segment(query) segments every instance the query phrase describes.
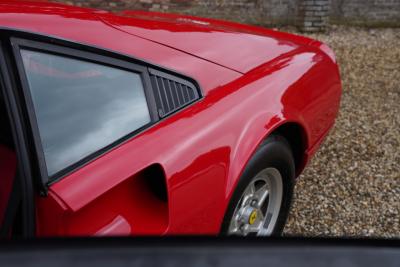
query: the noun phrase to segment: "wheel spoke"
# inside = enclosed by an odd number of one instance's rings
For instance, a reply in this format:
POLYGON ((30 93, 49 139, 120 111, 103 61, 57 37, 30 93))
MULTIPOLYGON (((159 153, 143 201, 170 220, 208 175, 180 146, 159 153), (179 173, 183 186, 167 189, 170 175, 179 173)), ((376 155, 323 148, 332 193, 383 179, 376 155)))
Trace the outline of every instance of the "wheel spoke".
POLYGON ((231 234, 236 235, 240 235, 243 233, 239 230, 238 226, 237 228, 233 228, 229 231, 230 233, 231 234))
POLYGON ((264 221, 264 215, 260 209, 258 209, 257 212, 258 212, 257 217, 258 217, 258 221, 260 221, 263 225, 264 221))
POLYGON ((249 204, 249 200, 253 198, 256 191, 255 186, 252 182, 246 189, 243 194, 241 202, 239 205, 239 207, 244 207, 249 204))
POLYGON ((244 196, 249 196, 254 195, 256 191, 254 183, 251 183, 246 189, 244 193, 244 196))
POLYGON ((257 233, 260 229, 259 225, 260 225, 258 221, 253 224, 252 225, 248 224, 247 227, 247 232, 250 233, 257 233))
POLYGON ((238 223, 236 219, 232 220, 230 224, 229 231, 230 233, 234 234, 239 232, 239 227, 238 223))
POLYGON ((258 208, 262 208, 261 207, 267 198, 269 194, 268 188, 266 183, 254 193, 256 194, 254 194, 257 200, 257 204, 258 208))

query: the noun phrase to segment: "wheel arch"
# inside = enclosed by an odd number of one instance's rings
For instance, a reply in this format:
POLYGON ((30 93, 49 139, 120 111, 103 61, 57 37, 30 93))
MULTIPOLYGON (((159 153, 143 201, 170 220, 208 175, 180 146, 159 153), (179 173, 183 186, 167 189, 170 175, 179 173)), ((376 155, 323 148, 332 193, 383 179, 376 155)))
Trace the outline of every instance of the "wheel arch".
POLYGON ((291 148, 295 161, 295 165, 296 177, 300 175, 306 165, 307 159, 306 151, 308 146, 308 142, 307 135, 305 128, 299 123, 293 122, 285 122, 280 125, 267 135, 265 139, 269 137, 270 135, 274 134, 279 135, 285 138, 288 142, 291 148))
MULTIPOLYGON (((259 146, 271 135, 276 134, 283 136, 288 142, 294 154, 295 160, 295 172, 296 178, 302 172, 307 163, 308 159, 306 152, 309 146, 309 140, 307 126, 303 123, 301 118, 296 119, 288 118, 282 118, 275 120, 276 116, 273 116, 270 123, 264 124, 266 131, 258 131, 257 133, 249 131, 244 135, 244 139, 248 139, 251 145, 245 147, 241 146, 234 154, 230 164, 225 191, 225 197, 229 200, 239 180, 249 161, 256 152, 259 146)), ((257 122, 252 125, 257 128, 260 126, 257 122)))
MULTIPOLYGON (((238 183, 244 171, 248 165, 249 161, 253 158, 261 144, 266 140, 273 135, 278 135, 286 139, 294 156, 295 170, 295 177, 298 177, 303 170, 307 162, 308 158, 306 153, 308 146, 308 138, 306 126, 301 123, 301 119, 297 120, 282 119, 275 122, 267 128, 267 132, 253 139, 253 147, 252 151, 247 151, 248 155, 241 163, 235 161, 230 164, 240 164, 242 169, 237 175, 230 175, 230 185, 227 189, 226 194, 227 199, 224 209, 224 217, 226 213, 238 183)), ((221 228, 223 221, 221 217, 221 228)))

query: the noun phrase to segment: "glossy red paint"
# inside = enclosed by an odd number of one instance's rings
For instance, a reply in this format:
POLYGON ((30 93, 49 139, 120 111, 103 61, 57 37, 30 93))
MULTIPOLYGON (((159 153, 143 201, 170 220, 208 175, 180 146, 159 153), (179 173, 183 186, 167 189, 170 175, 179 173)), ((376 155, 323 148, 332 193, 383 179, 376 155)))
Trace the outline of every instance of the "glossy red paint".
POLYGON ((130 55, 185 74, 197 80, 201 86, 205 96, 202 100, 160 122, 142 133, 50 186, 48 197, 37 197, 37 234, 41 236, 68 235, 214 234, 218 234, 228 201, 247 162, 263 139, 283 124, 292 123, 300 126, 304 133, 304 150, 303 166, 314 153, 333 124, 339 108, 341 89, 339 72, 332 51, 325 45, 307 38, 233 23, 193 17, 129 11, 119 15, 93 10, 48 3, 29 3, 1 2, 0 7, 0 27, 4 27, 53 36, 130 55), (144 178, 141 171, 153 164, 159 164, 165 173, 169 201, 163 202, 151 195, 144 182, 144 178))
POLYGON ((174 16, 169 14, 138 12, 125 12, 123 16, 116 16, 112 14, 100 14, 101 19, 112 26, 131 34, 145 38, 174 48, 202 58, 214 63, 227 67, 239 72, 244 73, 259 65, 272 59, 281 54, 287 53, 299 47, 299 45, 289 40, 276 38, 257 32, 224 23, 188 17, 174 16))

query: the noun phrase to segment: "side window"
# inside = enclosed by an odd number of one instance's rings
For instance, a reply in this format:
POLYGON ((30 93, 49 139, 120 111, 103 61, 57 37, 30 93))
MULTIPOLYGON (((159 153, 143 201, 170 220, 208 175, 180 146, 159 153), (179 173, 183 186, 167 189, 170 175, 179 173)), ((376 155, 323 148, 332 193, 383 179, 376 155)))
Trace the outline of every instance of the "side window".
POLYGON ((133 71, 75 58, 25 49, 20 49, 21 54, 38 126, 40 138, 43 149, 48 175, 52 176, 92 154, 102 149, 151 122, 151 117, 145 95, 141 74, 133 71))

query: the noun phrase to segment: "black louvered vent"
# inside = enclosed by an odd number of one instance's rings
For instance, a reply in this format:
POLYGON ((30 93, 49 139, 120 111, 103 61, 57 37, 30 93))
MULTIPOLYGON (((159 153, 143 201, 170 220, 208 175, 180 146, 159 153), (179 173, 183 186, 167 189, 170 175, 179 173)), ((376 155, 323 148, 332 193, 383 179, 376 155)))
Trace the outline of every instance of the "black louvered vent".
POLYGON ((154 94, 156 102, 158 108, 158 112, 160 117, 165 117, 170 114, 195 101, 200 98, 198 90, 195 85, 187 81, 170 75, 156 70, 150 69, 150 79, 154 90, 154 94))

